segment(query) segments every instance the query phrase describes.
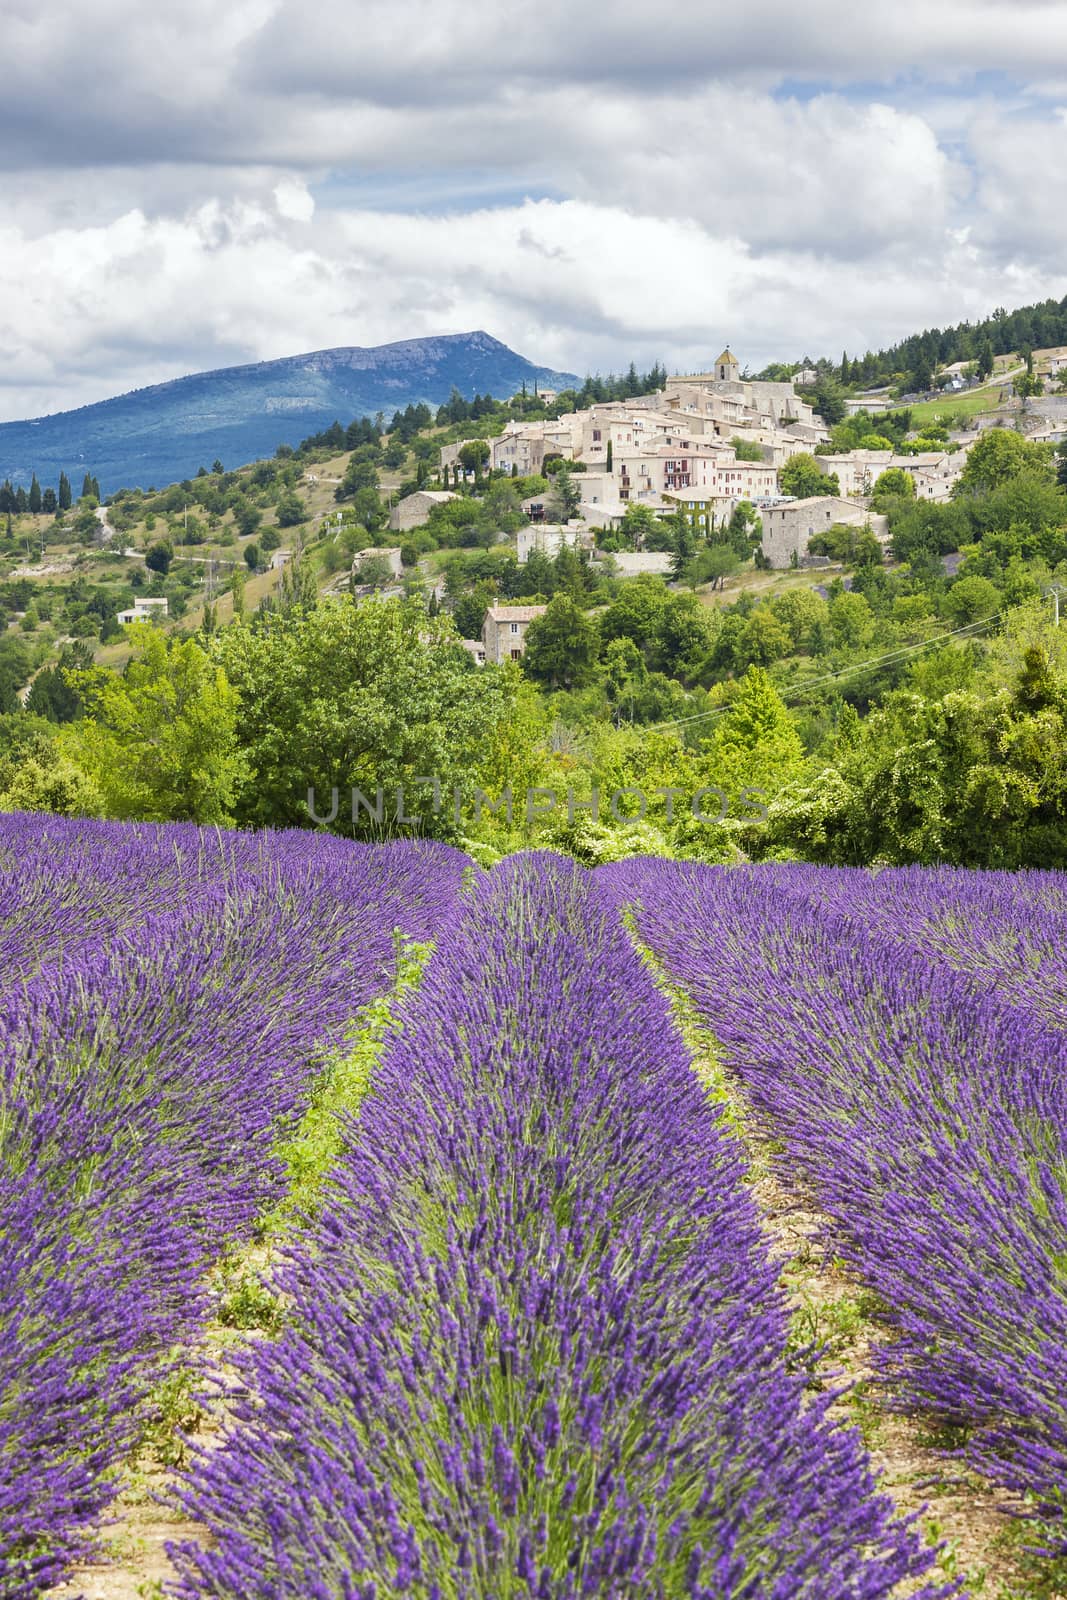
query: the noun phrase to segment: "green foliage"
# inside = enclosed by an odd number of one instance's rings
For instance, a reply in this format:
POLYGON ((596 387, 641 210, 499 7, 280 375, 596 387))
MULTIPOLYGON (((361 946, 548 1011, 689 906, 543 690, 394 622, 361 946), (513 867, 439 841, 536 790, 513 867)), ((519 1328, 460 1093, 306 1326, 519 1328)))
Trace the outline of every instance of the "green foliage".
POLYGON ((279 527, 285 528, 299 525, 307 520, 307 508, 304 502, 290 489, 284 493, 278 500, 276 509, 277 523, 279 527))
POLYGON ((968 451, 966 464, 953 492, 960 496, 987 493, 1007 483, 1026 468, 1031 468, 1047 478, 1050 474, 1050 459, 1047 447, 1029 442, 1012 429, 990 428, 984 431, 968 451))
POLYGON ((192 1433, 204 1419, 205 1413, 195 1393, 193 1376, 188 1369, 180 1368, 167 1375, 150 1396, 148 1417, 141 1440, 141 1449, 147 1453, 152 1461, 160 1466, 173 1469, 183 1468, 188 1462, 189 1448, 184 1436, 192 1433))
POLYGON ((758 443, 744 439, 735 435, 730 442, 738 461, 762 462, 764 458, 762 447, 758 443))
POLYGON ((308 1106, 292 1135, 276 1146, 275 1153, 287 1170, 286 1197, 268 1220, 266 1231, 272 1234, 292 1220, 306 1218, 318 1210, 329 1174, 343 1154, 346 1126, 357 1117, 385 1048, 402 1024, 402 1003, 417 988, 433 945, 404 939, 399 928, 394 933, 396 972, 390 991, 363 1006, 348 1025, 343 1043, 330 1051, 309 1097, 308 1106))
POLYGON ((880 512, 885 509, 887 502, 897 499, 915 499, 915 480, 911 473, 901 467, 890 467, 880 474, 873 487, 871 505, 875 511, 880 512))
POLYGON ((1000 592, 989 579, 980 576, 960 577, 949 589, 945 601, 945 612, 956 626, 962 626, 993 615, 1000 607, 1000 592))
POLYGON ((168 541, 161 540, 151 545, 146 552, 145 565, 150 570, 166 575, 169 570, 173 560, 174 553, 172 544, 168 541))
POLYGON ((799 777, 805 766, 803 747, 788 711, 764 670, 754 666, 749 669, 727 711, 716 727, 709 746, 710 765, 717 780, 733 800, 748 788, 773 792, 799 777))
POLYGON ((66 816, 101 816, 104 811, 104 802, 99 788, 90 776, 58 750, 54 750, 48 755, 32 755, 23 760, 0 796, 0 811, 40 811, 66 816))
POLYGON ((283 1324, 282 1306, 276 1295, 270 1292, 260 1278, 249 1272, 240 1272, 226 1288, 217 1317, 224 1326, 244 1331, 255 1330, 274 1336, 280 1332, 283 1324))
POLYGON ((779 471, 779 482, 782 493, 803 499, 814 496, 837 495, 840 491, 839 480, 836 473, 827 474, 819 464, 817 458, 805 453, 797 453, 779 471))
POLYGON ((353 582, 358 585, 376 589, 391 585, 396 580, 388 557, 377 553, 371 548, 361 555, 353 570, 353 582))
POLYGON ((564 461, 554 475, 553 495, 559 521, 565 524, 577 515, 581 504, 581 488, 575 482, 572 468, 564 461))
POLYGON ((135 651, 123 677, 99 668, 74 675, 86 707, 85 721, 64 726, 58 737, 60 751, 93 782, 103 799, 105 815, 119 819, 186 820, 202 823, 230 822, 236 787, 244 766, 236 742, 237 698, 224 673, 193 640, 170 640, 149 624, 136 623, 128 629, 135 651))
POLYGON ((235 733, 246 762, 236 790, 235 815, 243 825, 309 825, 308 794, 314 788, 317 813, 329 813, 331 789, 338 788, 339 808, 330 825, 336 831, 357 837, 408 831, 397 813, 396 790, 403 785, 406 815, 431 834, 449 838, 457 831, 448 799, 454 786, 469 799, 515 705, 518 677, 510 669, 476 669, 460 645, 449 618, 429 618, 419 601, 401 599, 354 601, 342 599, 222 630, 211 642, 215 657, 240 698, 235 733), (360 805, 352 818, 349 791, 359 789, 373 806, 378 787, 383 791, 381 821, 360 805), (432 791, 415 780, 424 774, 438 777, 446 801, 435 812, 432 791))
POLYGON ((587 681, 597 654, 597 635, 587 616, 567 594, 558 594, 550 602, 544 614, 532 622, 527 630, 523 667, 529 677, 550 688, 575 688, 587 681))

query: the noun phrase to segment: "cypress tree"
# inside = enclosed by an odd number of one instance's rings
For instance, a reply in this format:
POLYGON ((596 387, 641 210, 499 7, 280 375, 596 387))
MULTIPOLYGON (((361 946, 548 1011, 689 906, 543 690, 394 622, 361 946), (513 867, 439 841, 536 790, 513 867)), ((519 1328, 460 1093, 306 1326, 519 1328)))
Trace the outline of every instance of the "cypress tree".
POLYGON ((33 473, 28 498, 28 510, 35 515, 39 514, 42 509, 42 491, 36 473, 33 473))
POLYGON ((62 511, 69 509, 72 503, 72 495, 70 479, 65 472, 61 471, 59 480, 58 499, 58 508, 62 511))

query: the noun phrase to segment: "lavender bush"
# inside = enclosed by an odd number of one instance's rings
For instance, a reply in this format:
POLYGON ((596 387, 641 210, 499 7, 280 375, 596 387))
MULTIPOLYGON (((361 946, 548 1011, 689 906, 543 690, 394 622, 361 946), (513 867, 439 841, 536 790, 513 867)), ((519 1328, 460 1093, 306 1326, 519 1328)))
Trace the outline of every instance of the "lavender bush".
POLYGON ((256 836, 12 816, 0 819, 0 1590, 13 1600, 44 1590, 91 1547, 90 1531, 113 1489, 114 1469, 141 1426, 145 1397, 204 1313, 203 1273, 224 1247, 247 1236, 261 1210, 278 1198, 284 1168, 271 1151, 304 1105, 322 1051, 340 1040, 349 1017, 392 979, 397 925, 413 938, 427 939, 453 904, 465 861, 447 848, 397 845, 373 849, 302 834, 256 836))
POLYGON ((1062 1528, 1067 1457, 1067 1034, 1054 987, 1063 993, 1063 880, 1053 875, 825 872, 804 868, 722 870, 685 865, 631 863, 601 870, 598 882, 611 903, 634 905, 640 933, 690 995, 718 1039, 764 1130, 782 1143, 781 1175, 798 1181, 832 1219, 832 1250, 881 1295, 894 1336, 880 1358, 892 1402, 924 1410, 958 1429, 972 1463, 1036 1502, 1051 1550, 1067 1548, 1062 1528))
MULTIPOLYGON (((445 930, 348 1140, 320 1220, 299 1239, 276 1285, 290 1307, 284 1333, 245 1352, 241 1366, 251 1394, 221 1447, 198 1457, 182 1500, 211 1538, 176 1550, 182 1596, 333 1600, 694 1596, 694 1600, 875 1600, 932 1561, 875 1490, 857 1434, 830 1421, 786 1367, 787 1312, 746 1185, 740 1150, 702 1094, 666 1005, 613 912, 601 905, 590 877, 556 857, 514 858, 478 882, 472 902, 445 930)), ((918 1581, 915 1595, 950 1593, 918 1581)))

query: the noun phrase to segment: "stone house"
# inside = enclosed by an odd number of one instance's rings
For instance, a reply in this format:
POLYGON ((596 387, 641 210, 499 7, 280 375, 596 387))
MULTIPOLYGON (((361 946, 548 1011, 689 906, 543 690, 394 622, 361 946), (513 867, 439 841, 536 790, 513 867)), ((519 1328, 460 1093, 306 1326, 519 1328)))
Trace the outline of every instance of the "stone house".
POLYGON ((424 525, 428 520, 431 511, 435 505, 443 504, 457 497, 452 492, 443 490, 417 490, 400 501, 390 512, 388 525, 391 531, 404 532, 424 525))
POLYGON ((392 577, 399 579, 403 574, 403 567, 401 557, 401 551, 399 547, 381 547, 371 546, 358 553, 353 559, 352 572, 357 573, 362 563, 369 559, 381 559, 387 561, 392 577))
POLYGON ((817 534, 827 532, 834 523, 862 526, 869 522, 884 525, 885 519, 872 518, 867 511, 853 500, 834 496, 815 496, 766 507, 761 511, 762 531, 762 553, 771 566, 777 568, 790 567, 794 556, 801 562, 807 556, 809 540, 817 534))
POLYGON ((501 664, 509 660, 518 660, 524 653, 526 633, 531 623, 547 611, 547 605, 495 605, 489 607, 483 624, 482 637, 486 663, 501 664))

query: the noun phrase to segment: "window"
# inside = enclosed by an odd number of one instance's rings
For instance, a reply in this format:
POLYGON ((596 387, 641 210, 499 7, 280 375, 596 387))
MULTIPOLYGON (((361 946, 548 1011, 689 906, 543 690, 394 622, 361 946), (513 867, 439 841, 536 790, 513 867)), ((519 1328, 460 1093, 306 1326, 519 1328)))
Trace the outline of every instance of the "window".
POLYGON ((517 634, 519 630, 519 625, 515 622, 510 623, 511 634, 517 634))

